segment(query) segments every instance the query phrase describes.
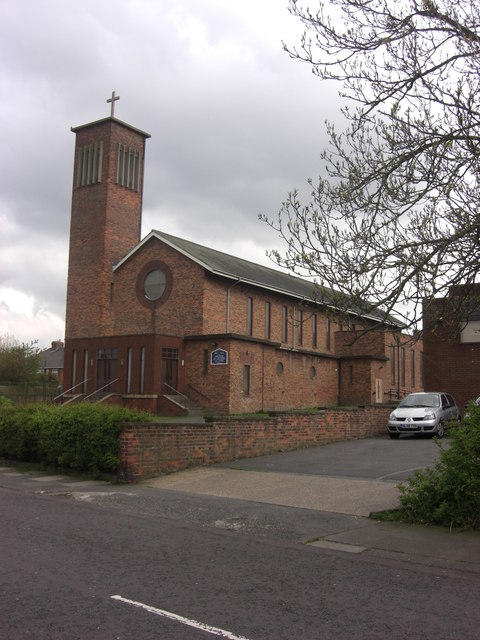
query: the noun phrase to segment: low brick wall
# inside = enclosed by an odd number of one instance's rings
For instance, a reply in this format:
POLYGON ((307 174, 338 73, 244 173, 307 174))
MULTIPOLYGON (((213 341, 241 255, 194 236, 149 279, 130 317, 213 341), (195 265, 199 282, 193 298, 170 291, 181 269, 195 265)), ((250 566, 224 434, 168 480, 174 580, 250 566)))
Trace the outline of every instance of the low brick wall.
POLYGON ((118 479, 125 482, 134 482, 166 473, 191 467, 309 447, 329 442, 378 436, 386 434, 388 416, 392 407, 375 405, 356 409, 326 409, 314 414, 294 414, 288 413, 258 417, 222 417, 209 419, 205 424, 190 424, 181 422, 132 424, 126 425, 121 437, 121 461, 118 479))

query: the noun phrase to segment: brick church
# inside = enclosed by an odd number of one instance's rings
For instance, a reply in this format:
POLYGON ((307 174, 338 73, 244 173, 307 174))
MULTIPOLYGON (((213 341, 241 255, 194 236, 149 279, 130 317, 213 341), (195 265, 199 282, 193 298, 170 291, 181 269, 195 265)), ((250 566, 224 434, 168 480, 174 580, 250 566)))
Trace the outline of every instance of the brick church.
POLYGON ((150 135, 114 117, 114 93, 111 116, 72 129, 76 137, 71 218, 66 317, 64 376, 64 392, 77 396, 108 395, 108 401, 165 415, 183 415, 195 409, 228 415, 264 411, 280 411, 317 406, 382 403, 422 387, 421 343, 411 344, 394 322, 389 330, 372 332, 352 343, 352 336, 373 318, 354 319, 356 324, 336 321, 334 306, 316 303, 312 282, 155 230, 141 240, 142 205, 145 144, 150 135))

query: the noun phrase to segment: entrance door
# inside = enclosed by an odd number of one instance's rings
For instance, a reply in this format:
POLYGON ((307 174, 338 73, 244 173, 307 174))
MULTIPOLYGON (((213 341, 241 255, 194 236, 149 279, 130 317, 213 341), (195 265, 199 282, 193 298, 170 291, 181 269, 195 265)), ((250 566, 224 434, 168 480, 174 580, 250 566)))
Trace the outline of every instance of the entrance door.
POLYGON ((161 369, 162 381, 162 387, 166 393, 173 390, 178 391, 178 349, 168 348, 162 348, 162 365, 161 369))
POLYGON ((117 349, 99 349, 97 356, 97 381, 96 390, 114 391, 116 386, 115 383, 117 376, 117 349))

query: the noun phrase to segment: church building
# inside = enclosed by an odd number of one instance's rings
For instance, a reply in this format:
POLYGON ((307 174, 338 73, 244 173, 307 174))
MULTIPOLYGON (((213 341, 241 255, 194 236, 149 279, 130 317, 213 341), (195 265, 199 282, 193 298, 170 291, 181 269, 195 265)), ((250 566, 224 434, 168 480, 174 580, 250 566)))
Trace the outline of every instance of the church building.
POLYGON ((316 301, 312 282, 250 262, 154 229, 141 239, 141 229, 145 144, 150 135, 114 117, 114 97, 113 93, 111 116, 71 129, 76 135, 69 254, 64 365, 64 393, 80 397, 96 395, 112 402, 165 415, 183 415, 194 410, 225 415, 337 405, 381 403, 421 388, 421 343, 410 344, 394 321, 388 330, 376 330, 353 342, 354 335, 375 318, 354 319, 356 324, 336 321, 335 307, 316 301))

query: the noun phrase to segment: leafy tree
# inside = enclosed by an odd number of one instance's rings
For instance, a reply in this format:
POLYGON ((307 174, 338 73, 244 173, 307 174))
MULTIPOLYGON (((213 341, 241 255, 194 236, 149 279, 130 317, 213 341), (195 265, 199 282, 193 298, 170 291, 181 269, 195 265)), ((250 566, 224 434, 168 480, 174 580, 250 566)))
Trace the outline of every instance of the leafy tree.
POLYGON ((9 335, 0 337, 0 382, 22 383, 34 381, 38 376, 40 361, 39 350, 36 346, 36 342, 32 342, 27 344, 21 343, 9 335))
POLYGON ((304 23, 306 30, 298 47, 283 46, 292 58, 308 64, 320 79, 338 81, 347 105, 343 111, 345 129, 339 133, 334 124, 327 124, 329 147, 321 154, 326 166, 325 175, 310 183, 312 200, 303 205, 296 190, 288 195, 275 219, 259 216, 281 234, 287 244, 285 252, 271 251, 271 258, 295 272, 315 276, 319 298, 331 296, 330 288, 338 292, 332 300, 340 310, 358 309, 359 315, 375 310, 385 322, 392 312, 401 315, 408 326, 416 326, 422 315, 422 301, 447 294, 451 285, 466 285, 463 296, 458 299, 460 308, 450 310, 465 318, 480 302, 473 286, 479 275, 480 222, 480 5, 477 0, 332 0, 315 11, 300 6, 298 0, 290 0, 290 12, 304 23))
POLYGON ((480 529, 480 406, 470 403, 463 425, 452 429, 451 444, 449 448, 441 447, 440 458, 434 467, 415 472, 407 481, 399 486, 401 493, 400 501, 401 507, 399 511, 394 517, 403 521, 435 524, 463 528, 480 529))

